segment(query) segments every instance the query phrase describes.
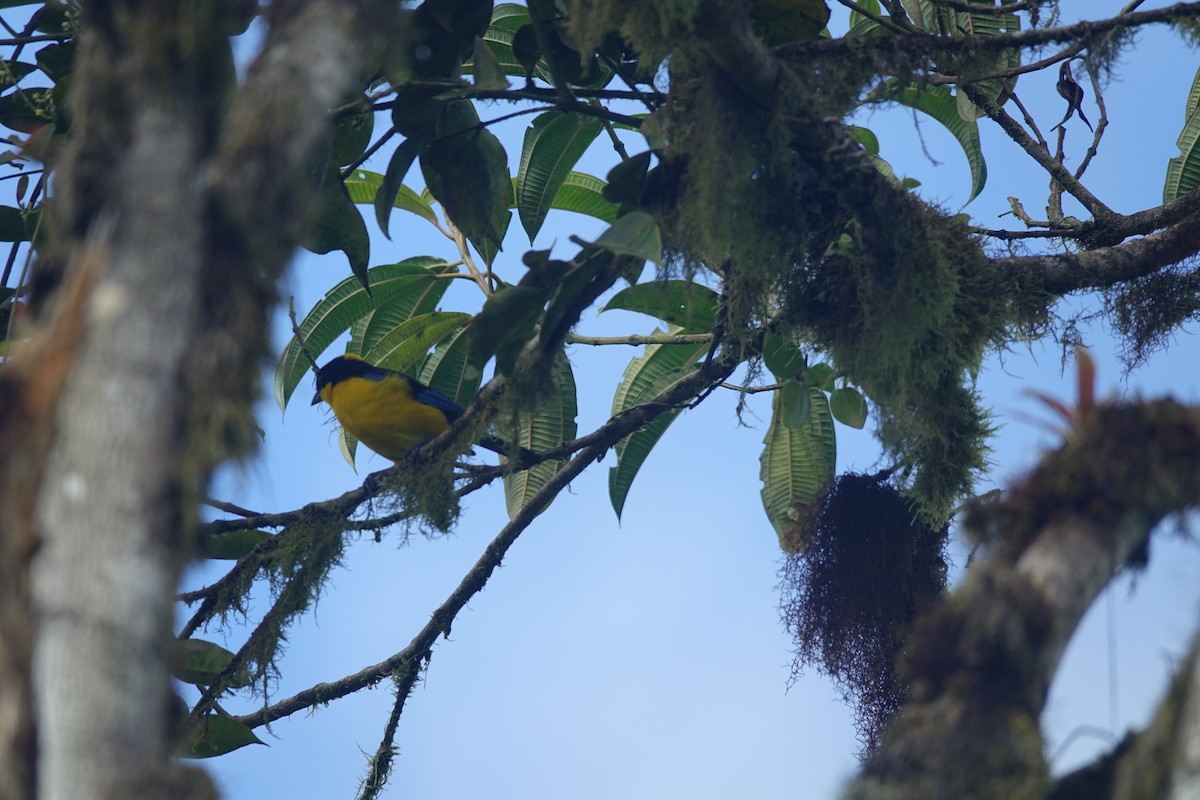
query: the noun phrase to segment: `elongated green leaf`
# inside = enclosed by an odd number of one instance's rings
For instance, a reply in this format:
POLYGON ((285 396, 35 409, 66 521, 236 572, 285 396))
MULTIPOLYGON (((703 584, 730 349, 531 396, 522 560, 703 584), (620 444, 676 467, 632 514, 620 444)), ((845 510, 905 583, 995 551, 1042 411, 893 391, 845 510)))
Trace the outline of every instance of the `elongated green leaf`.
POLYGON ((453 332, 441 341, 424 361, 418 376, 420 380, 453 400, 463 407, 467 406, 478 391, 482 381, 482 372, 468 361, 468 339, 465 328, 453 332))
POLYGON ((547 296, 544 290, 519 285, 515 286, 504 286, 488 299, 470 327, 468 334, 469 347, 468 356, 470 363, 480 370, 493 356, 497 356, 497 367, 503 375, 510 371, 520 350, 535 333, 535 327, 542 315, 547 296))
POLYGON ((266 744, 257 738, 249 727, 228 716, 217 714, 208 714, 199 719, 189 716, 185 726, 183 739, 176 747, 174 753, 175 757, 197 759, 214 757, 228 753, 250 744, 266 744))
POLYGON ((381 303, 357 320, 351 328, 351 339, 346 352, 363 354, 376 347, 381 339, 400 325, 415 317, 428 314, 436 310, 451 282, 442 276, 458 273, 458 268, 450 266, 430 257, 421 257, 431 262, 425 267, 429 274, 426 280, 416 281, 389 299, 381 303))
POLYGON ((551 202, 551 209, 577 212, 611 224, 617 219, 619 210, 617 205, 604 198, 603 191, 606 185, 604 181, 593 176, 578 172, 570 172, 551 202))
POLYGON ((956 101, 948 87, 944 86, 922 88, 914 85, 902 85, 893 79, 885 82, 871 94, 871 98, 890 100, 926 113, 944 126, 956 139, 966 154, 972 177, 972 187, 968 202, 978 196, 986 184, 987 172, 976 122, 963 120, 959 115, 956 101))
POLYGON ((1192 85, 1189 92, 1185 106, 1185 119, 1191 117, 1200 107, 1200 71, 1199 69, 1194 77, 1192 85))
MULTIPOLYGON (((385 236, 390 237, 389 230, 391 209, 401 202, 404 178, 420 151, 420 143, 417 139, 409 138, 399 145, 393 153, 385 173, 372 201, 376 216, 376 220, 385 236)), ((418 209, 430 207, 419 198, 416 198, 418 209)), ((436 224, 436 218, 429 208, 429 219, 436 224)), ((411 203, 413 198, 404 198, 411 203)))
POLYGON ((367 110, 362 112, 338 118, 335 123, 333 140, 331 148, 331 159, 337 166, 343 166, 351 163, 361 156, 369 145, 374 127, 374 112, 367 110))
POLYGON ((641 284, 624 289, 611 298, 602 311, 617 309, 639 312, 655 317, 685 333, 704 333, 712 330, 716 319, 718 296, 714 291, 700 284, 684 280, 666 280, 641 284))
POLYGON ((30 237, 23 214, 20 209, 8 206, 0 206, 0 242, 14 242, 27 241, 30 237))
MULTIPOLYGON (((234 653, 212 642, 195 639, 185 639, 177 643, 177 661, 172 667, 172 674, 184 682, 205 686, 214 682, 234 658, 234 653)), ((250 677, 243 669, 239 674, 234 675, 229 684, 230 688, 239 688, 250 684, 250 677)))
POLYGON ((362 354, 367 361, 395 371, 406 372, 423 359, 430 349, 452 333, 466 328, 472 318, 470 314, 459 312, 434 312, 413 317, 386 334, 368 351, 362 354))
POLYGON ((471 61, 471 71, 474 77, 474 86, 480 90, 504 90, 509 87, 509 83, 505 77, 505 70, 491 45, 478 37, 475 41, 474 50, 471 61))
MULTIPOLYGON (((849 16, 849 27, 852 31, 856 26, 869 22, 875 24, 870 18, 865 16, 856 10, 851 9, 849 16)), ((859 0, 858 5, 877 16, 882 14, 878 0, 859 0)))
POLYGON ((237 560, 246 555, 262 542, 274 537, 265 531, 250 529, 244 529, 215 534, 205 534, 201 539, 201 554, 206 558, 220 560, 237 560))
MULTIPOLYGON (((299 327, 311 355, 316 359, 340 335, 350 328, 355 322, 400 293, 419 285, 419 292, 424 293, 439 272, 447 269, 444 260, 421 255, 396 264, 374 267, 368 272, 373 294, 367 295, 359 281, 353 278, 338 283, 306 316, 299 327)), ((274 392, 281 411, 285 409, 292 394, 309 367, 302 354, 299 342, 293 337, 289 342, 276 368, 274 379, 274 392)))
POLYGON ((1177 142, 1181 155, 1169 159, 1163 194, 1163 202, 1169 202, 1190 191, 1200 185, 1200 147, 1196 146, 1200 138, 1200 70, 1198 70, 1187 99, 1186 107, 1188 111, 1183 128, 1177 142))
MULTIPOLYGON (((1019 19, 1014 15, 996 11, 981 3, 974 6, 979 10, 968 11, 956 10, 945 10, 950 36, 1000 36, 1020 30, 1019 19)), ((1017 76, 1009 78, 985 80, 971 83, 972 88, 985 94, 994 102, 1003 105, 1014 90, 1017 76)), ((1014 49, 1009 51, 998 51, 986 61, 980 61, 974 69, 986 73, 1017 69, 1021 65, 1020 50, 1014 49)), ((956 95, 956 107, 961 119, 971 122, 985 115, 961 89, 956 95)))
POLYGON ((662 240, 657 220, 649 214, 641 211, 632 211, 617 219, 593 244, 618 255, 627 255, 661 264, 663 254, 662 240))
POLYGON ((447 215, 477 249, 482 251, 484 239, 499 245, 508 212, 508 195, 511 185, 504 148, 495 135, 481 125, 477 112, 470 100, 456 100, 447 104, 437 123, 436 137, 420 149, 419 162, 429 190, 442 205, 447 215))
MULTIPOLYGON (((614 397, 613 408, 614 414, 649 400, 693 374, 699 367, 696 361, 708 351, 708 344, 693 345, 649 345, 642 356, 632 360, 614 397)), ((633 481, 654 446, 681 411, 673 409, 665 412, 617 444, 614 449, 618 459, 618 465, 610 470, 609 479, 610 500, 619 520, 633 481)), ((681 333, 682 329, 673 325, 668 327, 666 334, 681 333)))
POLYGON ((836 445, 832 419, 826 395, 819 389, 809 388, 810 410, 801 428, 788 428, 781 419, 781 404, 778 392, 774 400, 772 420, 764 440, 765 447, 760 460, 761 496, 765 511, 777 533, 781 548, 787 553, 797 553, 803 547, 802 530, 822 490, 833 479, 836 462, 836 445))
POLYGON ((328 166, 302 246, 306 249, 318 254, 324 254, 336 249, 342 251, 347 257, 354 275, 367 286, 370 251, 369 235, 362 217, 352 203, 344 186, 337 165, 331 162, 328 166))
POLYGON ((21 81, 25 76, 38 69, 37 65, 22 62, 12 61, 0 61, 0 90, 7 90, 21 81))
MULTIPOLYGON (((527 73, 513 52, 513 39, 519 29, 531 22, 526 6, 511 3, 497 4, 493 12, 491 24, 483 36, 483 40, 505 73, 524 78, 527 73)), ((550 73, 544 62, 538 62, 533 75, 549 84, 551 80, 550 73)), ((470 59, 462 65, 463 74, 474 74, 474 59, 470 59)))
POLYGON ((603 129, 600 119, 571 112, 551 111, 538 116, 526 131, 520 163, 515 183, 516 202, 518 214, 531 243, 536 237, 555 198, 575 164, 603 129))
MULTIPOLYGON (((369 205, 374 203, 383 181, 383 176, 378 173, 362 170, 357 170, 345 179, 345 186, 354 204, 369 205)), ((438 219, 431 205, 412 189, 402 184, 398 188, 392 207, 410 212, 436 225, 438 219)))
MULTIPOLYGON (((544 450, 575 438, 577 434, 577 405, 576 386, 571 366, 565 355, 560 353, 556 358, 551 374, 556 390, 553 394, 540 398, 532 409, 521 414, 515 444, 537 451, 544 450)), ((529 469, 505 474, 503 478, 507 511, 510 518, 526 505, 539 490, 566 464, 566 459, 541 463, 529 469)))

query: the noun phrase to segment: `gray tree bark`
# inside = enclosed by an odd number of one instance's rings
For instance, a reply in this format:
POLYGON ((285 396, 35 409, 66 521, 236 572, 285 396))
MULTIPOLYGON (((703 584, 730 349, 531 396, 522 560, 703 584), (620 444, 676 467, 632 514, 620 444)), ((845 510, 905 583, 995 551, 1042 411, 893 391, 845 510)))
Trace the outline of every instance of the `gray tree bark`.
MULTIPOLYGON (((263 49, 240 85, 235 87, 227 34, 255 4, 140 1, 85 5, 71 102, 72 128, 66 150, 57 161, 49 247, 37 270, 39 321, 28 349, 16 356, 4 378, 16 408, 50 404, 28 423, 39 426, 46 446, 5 453, 8 460, 26 459, 2 474, 2 498, 25 497, 26 513, 5 510, 4 577, 31 565, 32 581, 5 589, 33 623, 22 646, 20 613, 11 625, 0 619, 8 675, 31 666, 32 684, 5 684, 0 725, 0 797, 52 799, 182 795, 178 776, 167 765, 172 742, 169 672, 173 595, 180 570, 190 554, 195 504, 213 467, 252 442, 249 411, 266 346, 265 330, 276 278, 296 244, 313 190, 309 168, 329 134, 329 112, 353 86, 379 25, 367 20, 373 8, 385 14, 387 3, 322 1, 274 3, 263 49), (50 310, 72 296, 73 336, 50 310), (48 366, 35 345, 54 331, 57 361, 48 366), (50 365, 62 367, 49 392, 34 391, 50 365)), ((185 791, 207 793, 202 780, 185 791)))

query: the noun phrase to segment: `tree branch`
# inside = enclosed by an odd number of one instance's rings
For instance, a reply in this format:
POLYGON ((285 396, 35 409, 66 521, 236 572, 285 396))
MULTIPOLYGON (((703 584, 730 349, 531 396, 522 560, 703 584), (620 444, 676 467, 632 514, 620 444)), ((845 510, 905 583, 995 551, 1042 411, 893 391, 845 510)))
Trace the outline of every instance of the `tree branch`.
POLYGON ((1019 48, 1030 48, 1044 45, 1082 42, 1085 49, 1091 41, 1111 32, 1153 24, 1171 23, 1200 16, 1200 2, 1181 2, 1165 8, 1121 14, 1101 20, 1087 21, 1059 27, 1033 29, 997 36, 937 36, 924 32, 883 37, 857 37, 830 39, 819 38, 809 42, 791 43, 774 48, 774 52, 782 59, 805 61, 817 57, 853 60, 862 57, 868 50, 877 55, 886 53, 896 57, 928 57, 932 55, 966 55, 990 53, 1019 48))
MULTIPOLYGON (((1162 268, 1195 256, 1196 242, 1200 236, 1200 213, 1193 210, 1191 216, 1157 233, 1117 245, 1070 253, 995 258, 990 262, 993 268, 1019 274, 1024 285, 1057 296, 1083 290, 1108 288, 1122 282, 1149 275, 1162 268)), ((1193 192, 1167 206, 1127 217, 1125 224, 1115 223, 1117 232, 1129 235, 1152 224, 1153 219, 1173 218, 1178 211, 1200 204, 1200 192, 1193 192)))
POLYGON ((375 683, 392 673, 397 673, 398 691, 405 697, 418 676, 423 663, 430 657, 433 645, 439 635, 448 634, 455 616, 484 584, 519 535, 570 480, 631 432, 669 408, 673 408, 700 393, 705 387, 724 380, 740 362, 735 356, 729 355, 714 360, 684 380, 647 403, 634 407, 612 419, 584 440, 588 443, 531 500, 500 532, 458 587, 432 615, 430 621, 405 648, 382 662, 364 668, 335 682, 318 684, 270 706, 236 719, 252 728, 267 724, 301 710, 336 699, 375 683))
POLYGON ((969 535, 991 547, 991 555, 960 587, 919 619, 907 646, 906 672, 912 696, 846 797, 951 797, 1002 798, 1043 796, 1049 780, 1038 722, 1051 680, 1071 635, 1089 606, 1119 570, 1144 558, 1150 533, 1163 517, 1200 503, 1200 412, 1170 400, 1143 403, 1100 405, 1083 415, 1071 437, 997 503, 970 508, 965 522, 969 535))

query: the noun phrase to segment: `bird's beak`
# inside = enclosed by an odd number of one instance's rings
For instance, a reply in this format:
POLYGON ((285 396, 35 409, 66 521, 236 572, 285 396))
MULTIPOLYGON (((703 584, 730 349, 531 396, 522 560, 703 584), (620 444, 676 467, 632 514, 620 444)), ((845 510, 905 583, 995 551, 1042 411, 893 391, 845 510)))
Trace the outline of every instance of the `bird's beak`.
POLYGON ((316 391, 310 405, 315 405, 322 401, 321 395, 320 395, 320 390, 316 391))

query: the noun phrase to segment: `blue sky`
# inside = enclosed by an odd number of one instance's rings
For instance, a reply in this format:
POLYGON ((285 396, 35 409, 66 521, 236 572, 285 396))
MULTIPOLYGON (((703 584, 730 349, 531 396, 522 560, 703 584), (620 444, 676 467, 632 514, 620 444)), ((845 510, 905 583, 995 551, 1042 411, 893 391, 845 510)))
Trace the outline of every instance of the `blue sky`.
MULTIPOLYGON (((682 797, 831 798, 856 766, 851 716, 828 680, 810 673, 788 690, 791 655, 777 612, 778 545, 759 503, 758 459, 770 407, 766 396, 751 397, 748 415, 738 422, 735 393, 724 390, 677 419, 637 477, 619 525, 607 498, 607 460, 586 471, 522 537, 487 587, 458 619, 451 638, 438 644, 426 676, 409 701, 396 742, 400 751, 387 797, 640 798, 682 797)), ((1094 609, 1070 649, 1047 706, 1048 748, 1058 769, 1081 762, 1126 728, 1143 723, 1194 626, 1200 558, 1192 545, 1169 533, 1155 541, 1150 570, 1119 583, 1094 609)), ((401 545, 398 533, 355 541, 312 617, 291 632, 276 699, 375 663, 403 648, 507 519, 500 490, 473 494, 453 535, 401 545)), ((1084 183, 1119 211, 1157 205, 1197 60, 1168 30, 1142 31, 1106 93, 1111 125, 1084 183)), ((258 731, 271 747, 253 747, 207 762, 226 797, 351 797, 391 710, 392 693, 386 684, 258 731)), ((283 421, 269 398, 259 408, 266 439, 256 459, 220 474, 213 496, 261 511, 286 510, 335 495, 361 482, 341 458, 325 407, 309 407, 303 385, 283 421)), ((1056 435, 1029 419, 1047 416, 1025 393, 1030 388, 1069 398, 1074 390, 1053 342, 990 357, 978 386, 1000 422, 989 485, 1002 485, 1031 466, 1056 435)), ((920 179, 922 195, 957 210, 969 192, 969 172, 959 146, 934 122, 901 110, 875 110, 855 121, 875 130, 896 173, 920 179)), ((1146 366, 1125 377, 1103 323, 1086 328, 1103 393, 1200 399, 1197 341, 1185 332, 1146 366)), ((981 224, 1014 226, 1005 197, 1018 195, 1036 217, 1046 200, 1046 176, 997 130, 981 124, 990 177, 986 191, 965 209, 981 224)), ((572 348, 579 390, 581 433, 607 420, 615 387, 635 347, 572 348)), ((425 223, 396 213, 392 241, 373 235, 373 265, 422 254, 452 257, 454 250, 425 223)), ((285 289, 303 312, 348 272, 343 257, 298 256, 285 289)), ((1064 113, 1051 72, 1022 78, 1017 91, 1046 132, 1064 113)), ((591 238, 602 226, 575 215, 553 213, 535 245, 570 255, 569 234, 591 238)), ((838 427, 839 471, 877 467, 879 452, 869 433, 838 427)), ((655 321, 623 312, 584 316, 580 333, 650 333, 655 321)), ((515 280, 528 240, 514 223, 496 269, 515 280)), ((1068 123, 1068 166, 1083 156, 1091 137, 1079 122, 1068 123)), ((1104 16, 1119 3, 1065 3, 1064 15, 1104 16)), ((602 175, 613 157, 600 139, 582 168, 602 175)), ((512 159, 518 158, 523 119, 498 129, 512 159)), ((465 287, 449 294, 442 308, 471 310, 479 302, 465 287)), ((196 567, 184 583, 191 589, 220 573, 196 567)), ((361 450, 359 475, 389 465, 361 450)), ((282 313, 275 327, 280 348, 289 330, 282 313)), ((231 700, 229 710, 249 711, 254 701, 231 700)), ((498 106, 480 111, 484 120, 506 112, 498 106)), ((961 567, 965 548, 956 542, 951 553, 961 567)), ((834 20, 844 26, 845 9, 834 6, 834 20)), ((1089 119, 1098 118, 1087 83, 1089 119)), ((268 607, 260 594, 252 611, 268 607)))

